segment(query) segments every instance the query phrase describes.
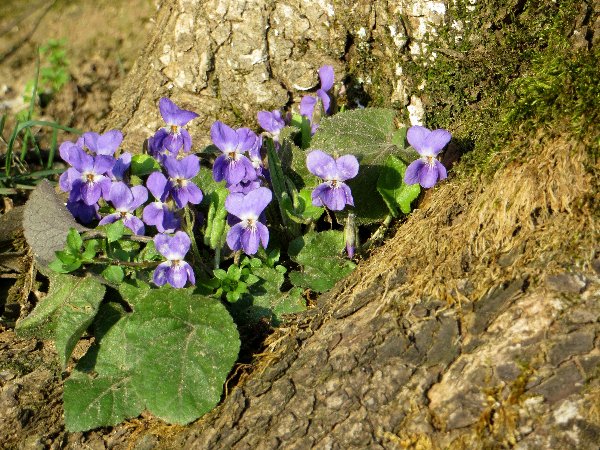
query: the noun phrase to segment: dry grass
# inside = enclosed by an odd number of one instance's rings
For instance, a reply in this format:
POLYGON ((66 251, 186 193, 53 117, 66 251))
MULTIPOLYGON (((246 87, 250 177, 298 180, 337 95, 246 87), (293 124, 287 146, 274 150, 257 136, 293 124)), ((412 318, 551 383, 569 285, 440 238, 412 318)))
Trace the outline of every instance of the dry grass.
MULTIPOLYGON (((409 283, 401 288, 403 296, 410 303, 424 297, 431 297, 455 303, 465 299, 476 300, 500 282, 524 276, 535 276, 576 265, 585 271, 593 258, 599 230, 590 201, 599 185, 586 168, 590 164, 585 145, 568 138, 545 136, 541 133, 530 141, 530 157, 520 162, 512 162, 497 172, 492 180, 475 185, 453 181, 443 183, 429 198, 429 202, 413 213, 409 220, 399 228, 396 236, 374 254, 361 270, 361 284, 369 284, 379 275, 386 272, 391 275, 401 268, 406 270, 409 283), (463 289, 467 280, 473 285, 469 292, 463 289)), ((393 288, 386 292, 384 303, 389 305, 399 292, 393 288)))

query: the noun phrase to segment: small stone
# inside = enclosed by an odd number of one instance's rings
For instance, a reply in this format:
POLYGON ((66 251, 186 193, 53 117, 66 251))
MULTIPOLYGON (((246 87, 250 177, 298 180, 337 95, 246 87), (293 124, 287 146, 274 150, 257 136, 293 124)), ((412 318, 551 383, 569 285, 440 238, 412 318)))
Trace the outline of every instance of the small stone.
POLYGON ((584 331, 571 333, 566 336, 553 347, 550 352, 550 361, 554 366, 558 366, 561 362, 566 360, 574 355, 583 354, 591 351, 594 345, 594 332, 591 330, 582 330, 584 331))
POLYGON ((580 276, 574 274, 562 273, 564 274, 550 275, 546 277, 546 286, 550 289, 555 290, 559 292, 572 293, 580 293, 584 290, 586 286, 586 282, 584 278, 580 276))
POLYGON ((11 372, 8 370, 4 370, 0 372, 0 383, 5 383, 15 378, 15 374, 11 372))

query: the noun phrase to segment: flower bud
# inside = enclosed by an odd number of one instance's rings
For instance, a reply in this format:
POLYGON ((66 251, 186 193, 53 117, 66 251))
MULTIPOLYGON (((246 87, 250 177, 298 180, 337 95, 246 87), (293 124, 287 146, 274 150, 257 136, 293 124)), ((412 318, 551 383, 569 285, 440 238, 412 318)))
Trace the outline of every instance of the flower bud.
POLYGON ((348 257, 352 259, 354 256, 356 248, 358 244, 358 235, 355 223, 355 216, 353 213, 349 213, 347 217, 345 226, 344 230, 346 246, 346 250, 348 257))

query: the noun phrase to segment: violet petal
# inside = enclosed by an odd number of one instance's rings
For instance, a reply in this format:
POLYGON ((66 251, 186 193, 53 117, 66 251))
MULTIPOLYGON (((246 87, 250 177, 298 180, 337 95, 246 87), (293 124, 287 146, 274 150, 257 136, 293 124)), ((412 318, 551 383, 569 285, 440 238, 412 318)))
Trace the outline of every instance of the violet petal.
POLYGON ((219 121, 216 121, 212 126, 210 132, 211 138, 214 143, 222 152, 227 153, 235 151, 238 146, 239 140, 237 132, 230 127, 219 121))
POLYGON ((315 150, 307 154, 306 163, 309 171, 313 174, 323 179, 330 179, 338 176, 338 172, 336 163, 333 157, 320 150, 315 150))
POLYGON ((424 188, 430 188, 434 186, 438 180, 439 172, 437 166, 431 166, 428 164, 424 164, 419 172, 419 179, 420 185, 424 188))
POLYGON ((427 137, 425 143, 426 148, 430 151, 433 156, 437 156, 444 147, 450 142, 451 138, 451 133, 444 129, 436 129, 431 132, 427 137))
POLYGON ((241 245, 245 253, 250 255, 254 254, 258 251, 259 245, 259 235, 256 229, 245 228, 243 232, 240 237, 241 245))
POLYGON ((242 234, 245 230, 241 222, 231 227, 226 237, 226 241, 229 247, 232 251, 236 251, 241 249, 241 238, 242 234))
POLYGON ((159 109, 162 117, 165 122, 170 125, 183 126, 193 119, 199 116, 197 113, 179 108, 176 104, 168 98, 164 97, 159 100, 159 109))
POLYGON ((430 130, 422 126, 414 125, 416 126, 412 126, 408 129, 406 138, 409 143, 417 152, 423 156, 427 156, 423 152, 427 149, 426 140, 427 142, 427 137, 431 134, 430 130))
POLYGON ((342 181, 354 178, 358 173, 359 168, 359 164, 357 158, 353 155, 347 154, 349 155, 344 155, 335 160, 340 179, 342 181))
POLYGON ((407 168, 404 175, 404 184, 411 185, 419 183, 420 172, 422 167, 427 164, 421 159, 417 159, 411 163, 407 168))
POLYGON ((158 286, 163 286, 167 281, 167 274, 171 267, 171 262, 164 262, 159 264, 155 270, 153 274, 153 282, 158 286))
POLYGON ((334 70, 332 65, 326 65, 321 67, 318 71, 319 76, 321 84, 321 89, 325 91, 329 91, 333 87, 334 81, 334 70))

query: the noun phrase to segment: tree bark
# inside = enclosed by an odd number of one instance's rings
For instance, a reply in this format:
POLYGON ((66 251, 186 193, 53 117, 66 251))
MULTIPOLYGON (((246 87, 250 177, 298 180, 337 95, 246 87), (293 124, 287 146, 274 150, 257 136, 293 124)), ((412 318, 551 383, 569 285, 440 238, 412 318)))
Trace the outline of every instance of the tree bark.
MULTIPOLYGON (((527 137, 532 149, 528 156, 505 166, 490 178, 456 177, 425 197, 422 207, 397 229, 394 237, 367 260, 346 280, 320 299, 318 306, 293 320, 270 338, 266 354, 214 412, 170 438, 159 439, 163 447, 220 449, 273 448, 528 448, 596 448, 600 438, 600 292, 597 211, 590 200, 599 185, 587 168, 593 163, 585 144, 568 135, 547 132, 527 137)), ((160 96, 168 96, 181 106, 202 113, 191 129, 195 143, 207 143, 208 130, 215 118, 232 125, 254 126, 256 111, 295 105, 306 88, 317 86, 316 70, 324 63, 333 64, 338 78, 345 81, 348 99, 387 99, 388 104, 408 107, 414 122, 424 118, 418 87, 422 80, 412 78, 397 68, 411 60, 427 66, 425 35, 444 19, 445 6, 440 2, 291 0, 201 1, 163 1, 157 13, 155 32, 122 88, 115 94, 106 128, 120 127, 126 136, 125 145, 130 150, 162 124, 156 105, 160 96)), ((598 8, 590 6, 590 17, 597 18, 598 8)), ((588 31, 599 23, 587 18, 588 31)), ((585 34, 591 47, 594 32, 585 34)))
MULTIPOLYGON (((345 80, 351 102, 385 97, 387 103, 394 101, 404 106, 409 104, 411 80, 398 78, 398 63, 421 52, 422 41, 429 30, 444 17, 438 2, 424 1, 413 5, 398 1, 347 1, 317 0, 299 1, 248 0, 242 1, 216 0, 199 2, 170 0, 161 2, 155 18, 155 34, 151 36, 142 57, 138 59, 124 84, 114 95, 112 101, 113 111, 105 123, 106 128, 116 127, 124 130, 126 147, 140 149, 140 143, 162 125, 157 106, 160 97, 168 96, 177 103, 200 113, 200 117, 191 123, 190 130, 197 148, 208 142, 208 130, 216 119, 233 125, 256 126, 256 112, 293 106, 298 103, 305 90, 318 87, 317 69, 324 64, 333 64, 336 74, 336 81, 345 80), (376 83, 387 74, 392 83, 376 83), (415 29, 409 37, 408 30, 415 29)), ((420 101, 415 97, 417 113, 421 110, 420 101)))

